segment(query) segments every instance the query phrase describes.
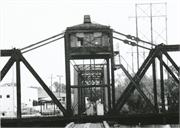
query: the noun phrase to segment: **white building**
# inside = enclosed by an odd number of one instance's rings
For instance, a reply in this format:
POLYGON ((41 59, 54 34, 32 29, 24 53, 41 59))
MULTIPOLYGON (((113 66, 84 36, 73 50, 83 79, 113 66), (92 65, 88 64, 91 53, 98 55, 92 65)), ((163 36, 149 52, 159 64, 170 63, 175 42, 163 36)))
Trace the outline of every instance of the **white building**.
MULTIPOLYGON (((16 115, 17 107, 17 90, 16 86, 11 86, 10 84, 7 84, 0 86, 0 111, 2 116, 2 114, 7 115, 16 115)), ((39 101, 38 100, 38 93, 37 89, 33 88, 21 88, 21 108, 26 107, 33 107, 33 100, 39 101)))
MULTIPOLYGON (((48 102, 52 101, 52 100, 45 90, 43 89, 39 89, 38 92, 38 101, 42 101, 46 102, 47 100, 47 102, 45 105, 44 103, 43 109, 46 109, 50 107, 53 107, 53 104, 49 103, 48 102)), ((61 101, 62 104, 66 106, 66 93, 64 92, 56 92, 54 91, 52 92, 57 99, 61 101)), ((72 93, 71 96, 72 100, 74 97, 74 96, 72 93)), ((73 100, 72 101, 73 103, 73 100)))
MULTIPOLYGON (((51 98, 44 89, 40 88, 42 89, 38 89, 38 102, 43 104, 41 104, 39 110, 42 115, 46 115, 48 114, 52 115, 50 114, 54 115, 54 111, 58 111, 59 111, 59 109, 57 105, 55 105, 51 98)), ((59 100, 65 109, 66 109, 66 93, 64 92, 57 92, 53 91, 52 93, 53 93, 55 97, 59 100)), ((73 104, 74 95, 75 94, 71 94, 72 102, 73 104)), ((57 114, 60 114, 55 112, 55 116, 57 114)), ((62 113, 60 112, 61 114, 59 115, 62 115, 62 113)))

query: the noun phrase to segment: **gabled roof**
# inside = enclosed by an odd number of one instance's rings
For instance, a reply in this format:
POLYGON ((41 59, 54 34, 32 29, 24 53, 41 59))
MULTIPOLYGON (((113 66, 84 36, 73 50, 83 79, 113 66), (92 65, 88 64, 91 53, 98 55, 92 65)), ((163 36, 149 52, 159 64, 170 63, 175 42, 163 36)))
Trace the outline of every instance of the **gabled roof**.
POLYGON ((79 30, 94 29, 110 29, 110 26, 103 25, 94 23, 92 23, 90 19, 90 15, 85 15, 84 18, 84 23, 77 25, 69 27, 67 27, 67 30, 79 30))
POLYGON ((85 23, 77 25, 71 27, 67 27, 68 30, 78 30, 91 29, 109 29, 110 27, 111 26, 107 26, 93 23, 85 23))

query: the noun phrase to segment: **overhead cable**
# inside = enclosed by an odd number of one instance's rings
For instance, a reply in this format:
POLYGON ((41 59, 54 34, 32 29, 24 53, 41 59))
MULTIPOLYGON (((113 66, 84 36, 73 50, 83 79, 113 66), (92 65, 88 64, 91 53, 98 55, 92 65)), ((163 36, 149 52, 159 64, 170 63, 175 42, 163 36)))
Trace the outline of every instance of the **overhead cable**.
POLYGON ((140 39, 137 37, 131 35, 127 35, 116 31, 114 29, 113 32, 124 36, 129 39, 142 42, 147 44, 156 46, 158 46, 154 44, 140 39))
POLYGON ((115 37, 112 38, 125 42, 124 43, 129 45, 136 46, 149 50, 150 50, 152 49, 139 45, 138 45, 134 42, 127 40, 125 40, 115 37))
POLYGON ((24 50, 39 44, 54 38, 64 34, 65 32, 64 30, 62 33, 55 35, 44 40, 38 42, 25 47, 20 49, 20 50, 24 50))
POLYGON ((35 49, 48 44, 58 40, 64 37, 64 36, 61 37, 48 42, 43 44, 30 49, 23 52, 21 53, 25 53, 35 49))

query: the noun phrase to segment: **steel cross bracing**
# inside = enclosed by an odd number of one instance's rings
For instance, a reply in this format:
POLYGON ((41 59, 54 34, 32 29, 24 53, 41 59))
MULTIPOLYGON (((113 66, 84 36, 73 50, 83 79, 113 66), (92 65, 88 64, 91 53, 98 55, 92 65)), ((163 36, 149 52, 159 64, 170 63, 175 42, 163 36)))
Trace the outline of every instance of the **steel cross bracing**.
MULTIPOLYGON (((82 99, 80 100, 79 100, 74 104, 78 104, 80 109, 79 110, 80 112, 84 112, 82 110, 86 109, 83 106, 83 99, 86 97, 88 97, 95 102, 99 99, 99 98, 103 100, 100 102, 104 103, 105 102, 103 98, 104 89, 102 88, 107 87, 111 86, 110 85, 104 84, 102 83, 104 78, 104 68, 105 64, 98 64, 92 63, 94 64, 89 63, 91 64, 86 64, 74 65, 75 70, 78 72, 80 81, 79 84, 81 85, 72 85, 71 88, 78 88, 78 93, 80 94, 78 99, 82 99)), ((73 109, 73 110, 76 109, 77 105, 75 105, 73 109)))
POLYGON ((164 82, 162 66, 164 66, 169 73, 174 79, 177 83, 179 86, 179 80, 177 77, 170 69, 162 59, 162 55, 165 55, 167 58, 175 68, 178 73, 179 73, 180 69, 169 55, 167 52, 168 51, 180 51, 180 45, 165 45, 161 44, 163 45, 156 46, 156 48, 151 50, 148 56, 138 71, 133 78, 131 76, 126 70, 123 65, 120 65, 120 69, 124 70, 123 71, 130 80, 131 81, 121 96, 116 103, 116 106, 115 113, 117 113, 121 110, 123 106, 127 101, 130 96, 135 89, 137 89, 141 95, 149 105, 154 112, 157 113, 158 113, 157 108, 157 89, 155 84, 154 89, 154 106, 139 87, 138 84, 141 80, 145 73, 152 64, 153 66, 153 75, 154 85, 156 82, 155 83, 156 79, 154 64, 155 58, 157 58, 160 62, 160 71, 161 89, 161 97, 162 103, 163 113, 165 112, 165 108, 164 91, 164 82))
POLYGON ((54 95, 48 87, 36 72, 28 62, 23 56, 20 50, 16 49, 12 49, 14 50, 1 50, 1 56, 10 56, 10 58, 6 64, 3 68, 0 73, 1 75, 1 81, 2 81, 4 77, 7 73, 12 65, 15 63, 16 63, 16 72, 17 88, 17 118, 20 119, 21 119, 21 85, 20 76, 21 78, 20 71, 20 62, 24 62, 23 63, 26 67, 32 74, 40 84, 43 88, 48 94, 52 99, 54 102, 59 108, 63 113, 65 117, 66 116, 68 115, 66 110, 65 109, 59 101, 54 95))
MULTIPOLYGON (((144 74, 147 70, 149 66, 154 64, 154 62, 155 58, 156 58, 161 61, 161 65, 165 67, 165 68, 178 84, 179 84, 179 79, 171 70, 167 65, 161 58, 161 54, 162 55, 166 56, 171 63, 175 68, 178 73, 179 73, 179 68, 174 61, 170 56, 167 51, 180 51, 179 47, 180 47, 179 45, 161 45, 150 51, 149 55, 146 59, 142 65, 140 69, 133 78, 129 75, 127 71, 123 68, 123 65, 120 66, 120 70, 121 69, 125 72, 129 79, 131 79, 131 82, 125 90, 122 95, 116 103, 116 107, 115 112, 118 113, 126 102, 131 93, 136 89, 138 89, 138 85, 135 83, 139 83, 144 74)), ((20 63, 18 62, 23 62, 24 64, 34 76, 46 91, 61 110, 64 114, 66 117, 67 113, 66 110, 62 107, 58 100, 54 97, 52 93, 42 80, 35 71, 30 65, 27 61, 22 55, 19 49, 13 49, 11 50, 1 50, 1 56, 10 56, 10 58, 2 69, 1 72, 1 82, 7 73, 11 66, 15 63, 16 63, 17 73, 17 95, 18 99, 20 99, 21 94, 20 93, 20 63)), ((140 89, 138 90, 142 96, 148 103, 152 110, 156 113, 158 113, 157 110, 157 104, 156 106, 157 100, 157 91, 155 87, 154 89, 154 102, 153 106, 152 104, 143 93, 140 89)), ((86 65, 87 72, 86 76, 92 74, 90 73, 96 74, 100 76, 102 76, 102 70, 101 65, 97 65, 95 66, 97 70, 98 71, 90 71, 90 69, 89 65, 86 65)), ((18 119, 21 119, 21 110, 20 112, 21 107, 22 106, 18 105, 17 116, 18 119)), ((100 87, 104 85, 86 85, 88 89, 88 87, 100 87)), ((82 65, 80 65, 78 66, 82 74, 86 72, 81 69, 82 65)), ((17 100, 18 104, 22 104, 20 100, 17 100)), ((153 80, 156 80, 156 76, 154 76, 153 80)), ((161 95, 161 98, 164 98, 164 95, 161 95)), ((106 87, 110 87, 107 84, 106 87)), ((79 86, 77 87, 81 87, 83 86, 79 86)), ((160 79, 163 80, 163 78, 160 79)), ((162 90, 163 92, 163 87, 162 90)))
MULTIPOLYGON (((1 56, 11 56, 11 57, 4 67, 1 71, 1 80, 2 80, 15 61, 15 59, 17 56, 16 52, 18 51, 15 49, 13 50, 1 50, 1 56)), ((175 65, 175 67, 177 71, 178 67, 171 58, 166 52, 167 51, 178 51, 179 49, 179 45, 163 45, 165 46, 161 46, 161 50, 172 63, 174 67, 175 65)), ((165 63, 166 62, 162 62, 162 63, 171 75, 172 75, 176 82, 180 81, 178 79, 178 78, 175 77, 172 72, 165 63)), ((148 60, 149 59, 151 55, 149 55, 146 60, 148 60)), ((96 69, 96 73, 97 71, 99 69, 96 69)), ((143 63, 142 68, 144 65, 143 63)), ((146 62, 145 60, 144 64, 146 62)), ((88 71, 89 70, 85 71, 88 72, 88 71)), ((139 73, 138 71, 137 75, 139 73)), ((78 69, 80 68, 79 66, 78 69)), ((20 53, 19 51, 18 53, 20 53)), ((98 75, 97 77, 99 77, 98 75)), ((159 57, 158 58, 159 60, 159 57)))
MULTIPOLYGON (((101 64, 89 65, 85 64, 87 65, 76 65, 74 66, 81 75, 81 78, 84 80, 101 80, 102 77, 103 79, 103 74, 104 70, 103 66, 105 66, 101 64)), ((92 84, 84 83, 87 85, 94 85, 92 84)))
MULTIPOLYGON (((135 88, 139 89, 138 88, 136 84, 137 83, 140 81, 144 74, 147 70, 150 65, 153 64, 155 58, 159 58, 157 59, 161 60, 161 57, 158 55, 160 54, 164 54, 172 64, 179 73, 179 68, 167 52, 168 51, 179 51, 179 45, 159 45, 161 46, 157 46, 156 49, 152 49, 149 54, 149 55, 144 62, 139 70, 136 74, 134 78, 129 77, 131 80, 132 81, 128 86, 119 99, 116 104, 116 111, 119 111, 127 100, 130 95, 134 90, 135 88)), ((28 68, 33 74, 40 83, 44 83, 43 82, 37 74, 25 59, 22 55, 20 51, 16 49, 12 49, 14 50, 1 50, 1 56, 11 56, 11 57, 1 71, 1 79, 2 81, 4 77, 8 71, 15 62, 22 61, 28 68)), ((85 70, 83 72, 82 65, 77 65, 75 66, 82 74, 82 75, 87 82, 86 85, 93 85, 88 83, 88 79, 92 80, 90 76, 93 74, 93 80, 95 77, 97 81, 100 81, 103 74, 102 71, 102 65, 96 65, 94 68, 96 69, 91 71, 89 65, 85 65, 85 70)), ((179 84, 179 80, 174 74, 164 61, 161 63, 166 69, 178 84, 179 84)), ((145 96, 143 96, 145 99, 149 104, 154 112, 158 112, 155 109, 145 96)), ((123 68, 123 64, 119 67, 122 68, 123 71, 126 72, 126 75, 129 75, 127 71, 123 68)), ((65 110, 61 108, 62 110, 65 114, 63 115, 66 115, 66 111, 65 110)), ((52 92, 48 89, 46 89, 49 93, 52 92)), ((45 89, 45 84, 42 84, 44 87, 45 89)), ((19 67, 19 64, 17 64, 17 67, 19 67)), ((145 95, 142 93, 141 91, 141 95, 145 95)))

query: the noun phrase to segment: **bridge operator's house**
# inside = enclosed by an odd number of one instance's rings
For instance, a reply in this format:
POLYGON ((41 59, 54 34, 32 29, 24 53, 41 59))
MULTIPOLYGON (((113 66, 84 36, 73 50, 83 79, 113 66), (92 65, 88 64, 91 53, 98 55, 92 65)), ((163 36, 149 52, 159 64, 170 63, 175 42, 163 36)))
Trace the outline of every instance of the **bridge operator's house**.
POLYGON ((112 29, 108 26, 92 23, 89 15, 84 15, 84 23, 70 27, 67 27, 65 34, 65 42, 66 74, 66 78, 67 100, 67 110, 70 111, 72 110, 72 114, 79 115, 85 112, 87 108, 86 106, 87 98, 89 98, 92 103, 96 103, 96 101, 100 100, 104 106, 103 109, 107 111, 114 107, 115 103, 114 90, 114 57, 112 37, 112 29), (76 63, 73 66, 74 75, 71 74, 71 69, 70 65, 71 61, 76 63), (72 104, 71 93, 69 93, 74 89, 74 101, 72 104), (72 85, 71 78, 72 76, 74 79, 74 85, 72 85), (77 65, 76 61, 79 62, 77 65))

